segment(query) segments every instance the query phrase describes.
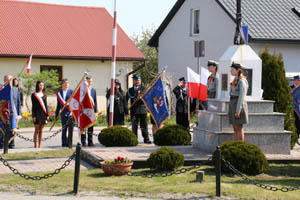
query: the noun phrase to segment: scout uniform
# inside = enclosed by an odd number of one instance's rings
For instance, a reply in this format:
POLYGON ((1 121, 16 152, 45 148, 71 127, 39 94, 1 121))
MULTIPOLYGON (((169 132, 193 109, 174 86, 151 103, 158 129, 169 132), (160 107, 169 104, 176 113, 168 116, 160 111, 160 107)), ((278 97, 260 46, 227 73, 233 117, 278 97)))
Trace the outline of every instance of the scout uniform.
MULTIPOLYGON (((216 73, 212 73, 208 78, 207 87, 207 92, 208 98, 216 98, 216 94, 218 82, 219 76, 217 72, 214 72, 216 73)), ((208 61, 208 65, 206 66, 210 67, 208 66, 213 66, 217 67, 218 64, 214 61, 208 61)))

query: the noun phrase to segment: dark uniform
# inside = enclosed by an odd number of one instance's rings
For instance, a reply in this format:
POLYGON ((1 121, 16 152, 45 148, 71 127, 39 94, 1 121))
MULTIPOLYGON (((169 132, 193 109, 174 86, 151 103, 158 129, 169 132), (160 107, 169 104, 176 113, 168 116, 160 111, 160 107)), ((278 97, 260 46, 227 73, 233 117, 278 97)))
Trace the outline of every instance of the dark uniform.
MULTIPOLYGON (((300 137, 300 120, 298 115, 294 109, 293 113, 294 111, 295 125, 295 126, 297 130, 298 138, 300 137)), ((294 80, 300 80, 300 76, 298 75, 296 76, 294 76, 294 80)), ((292 85, 291 88, 292 89, 296 86, 294 85, 292 85)), ((298 143, 299 145, 299 142, 298 143)))
MULTIPOLYGON (((142 133, 143 138, 145 143, 150 144, 151 142, 149 139, 148 126, 147 109, 142 100, 138 100, 131 108, 130 113, 132 124, 132 130, 136 136, 138 136, 137 132, 138 126, 139 121, 142 133)), ((130 103, 133 104, 133 103, 137 98, 142 91, 145 90, 145 86, 139 85, 141 86, 136 86, 129 88, 126 96, 127 102, 130 98, 130 103)), ((140 76, 138 75, 134 75, 133 78, 135 80, 140 80, 140 76)))

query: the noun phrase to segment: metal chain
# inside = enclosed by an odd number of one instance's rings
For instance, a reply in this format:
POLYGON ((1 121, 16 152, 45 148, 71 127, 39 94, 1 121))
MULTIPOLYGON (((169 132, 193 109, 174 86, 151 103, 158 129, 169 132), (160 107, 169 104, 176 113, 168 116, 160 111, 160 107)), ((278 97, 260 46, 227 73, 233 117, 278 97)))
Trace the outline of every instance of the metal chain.
POLYGON ((42 176, 33 176, 21 173, 15 168, 10 165, 7 161, 0 156, 0 162, 2 162, 4 166, 8 167, 13 173, 18 175, 23 178, 27 180, 38 180, 47 179, 53 177, 55 175, 60 173, 61 171, 62 170, 66 168, 75 157, 76 156, 76 152, 74 152, 62 165, 61 167, 56 169, 52 172, 49 173, 42 176))
POLYGON ((275 186, 268 185, 260 183, 254 180, 251 180, 249 177, 238 170, 228 161, 227 161, 223 158, 222 157, 223 163, 224 161, 226 167, 227 167, 238 176, 242 178, 244 180, 258 187, 262 188, 266 190, 275 191, 287 192, 291 191, 300 190, 300 186, 292 187, 283 187, 279 188, 275 186))

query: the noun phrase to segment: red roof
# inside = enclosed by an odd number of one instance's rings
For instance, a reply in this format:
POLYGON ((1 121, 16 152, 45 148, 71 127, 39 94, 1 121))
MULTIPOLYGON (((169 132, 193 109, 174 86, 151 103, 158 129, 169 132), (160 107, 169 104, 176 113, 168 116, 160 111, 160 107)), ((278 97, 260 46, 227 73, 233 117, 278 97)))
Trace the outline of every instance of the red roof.
MULTIPOLYGON (((113 19, 105 8, 97 7, 88 7, 72 6, 38 3, 26 2, 11 0, 0 0, 0 56, 26 56, 32 54, 37 57, 54 57, 71 58, 94 59, 111 59, 112 55, 112 33, 113 19)), ((120 61, 122 59, 129 60, 143 60, 146 58, 121 28, 118 25, 117 44, 117 57, 120 61)))

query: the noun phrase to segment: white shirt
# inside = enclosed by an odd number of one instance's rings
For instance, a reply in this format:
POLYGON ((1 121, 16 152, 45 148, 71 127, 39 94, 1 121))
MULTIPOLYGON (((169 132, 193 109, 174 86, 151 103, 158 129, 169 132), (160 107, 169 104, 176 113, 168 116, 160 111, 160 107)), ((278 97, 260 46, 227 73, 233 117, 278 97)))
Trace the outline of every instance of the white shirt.
POLYGON ((63 99, 66 100, 66 98, 67 90, 64 91, 63 89, 63 99))

